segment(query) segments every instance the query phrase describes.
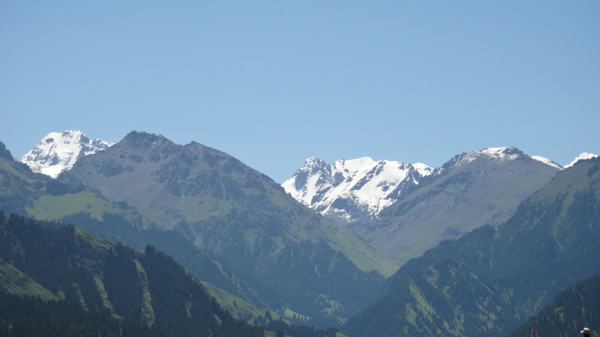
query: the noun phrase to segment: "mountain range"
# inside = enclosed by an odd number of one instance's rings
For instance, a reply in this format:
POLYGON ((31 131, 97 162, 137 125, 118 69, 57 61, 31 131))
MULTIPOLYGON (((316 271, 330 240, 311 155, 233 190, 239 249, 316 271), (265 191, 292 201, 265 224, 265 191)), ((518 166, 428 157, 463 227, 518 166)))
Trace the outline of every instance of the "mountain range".
MULTIPOLYGON (((538 156, 529 156, 515 148, 490 148, 479 151, 457 155, 439 168, 433 168, 421 163, 412 164, 386 160, 375 161, 368 157, 349 160, 339 160, 330 165, 317 158, 308 158, 293 176, 281 185, 288 194, 298 201, 339 225, 352 228, 365 240, 382 254, 401 263, 418 256, 444 239, 458 238, 473 229, 485 224, 497 225, 506 221, 520 202, 547 183, 557 172, 571 166, 578 161, 596 157, 593 153, 582 153, 564 167, 549 159, 538 156)), ((39 161, 22 161, 34 168, 46 165, 48 170, 64 172, 69 170, 78 159, 96 151, 76 152, 72 148, 88 148, 88 137, 79 131, 70 130, 62 133, 52 133, 42 139, 30 153, 37 153, 39 161), (63 158, 50 165, 44 158, 63 158), (76 139, 83 139, 83 144, 77 145, 76 139), (53 140, 51 146, 47 146, 49 139, 53 140)), ((199 208, 190 203, 178 205, 178 210, 164 209, 157 214, 155 204, 146 205, 146 209, 154 212, 150 217, 164 228, 172 226, 186 226, 187 220, 198 221, 197 216, 181 215, 180 211, 206 215, 210 214, 209 205, 205 203, 199 208)), ((129 203, 123 195, 135 190, 118 191, 120 196, 113 200, 129 203)), ((98 182, 99 190, 106 195, 105 182, 98 182)), ((188 177, 178 179, 189 187, 195 183, 184 182, 188 177)), ((95 143, 107 144, 106 148, 114 143, 95 140, 95 143)), ((180 188, 170 181, 170 188, 180 188)), ((227 194, 231 199, 231 191, 224 191, 223 195, 227 194)), ((163 178, 173 173, 164 171, 163 178)), ((148 199, 153 192, 148 192, 144 200, 148 199)), ((136 174, 137 179, 149 179, 136 174)), ((170 196, 179 192, 167 191, 170 196)), ((90 182, 76 182, 85 185, 90 182)))
MULTIPOLYGON (((527 155, 515 148, 491 148, 455 156, 438 169, 424 165, 366 158, 336 161, 332 166, 317 158, 309 158, 292 178, 280 185, 225 153, 196 143, 178 145, 159 135, 131 131, 122 141, 87 151, 74 139, 90 139, 74 130, 54 134, 31 151, 51 170, 32 172, 37 160, 18 162, 0 142, 0 209, 42 219, 65 221, 114 241, 125 243, 143 251, 149 243, 171 255, 201 281, 222 306, 244 319, 259 322, 271 315, 322 327, 342 325, 350 337, 412 335, 468 336, 481 333, 499 336, 508 334, 548 303, 559 291, 598 272, 594 258, 582 263, 586 254, 597 255, 597 163, 596 155, 584 153, 564 167, 546 158, 527 155), (586 267, 586 272, 573 276, 577 264, 586 267), (578 240, 588 247, 577 253, 575 247, 578 240)), ((43 293, 33 282, 23 281, 43 293)))
MULTIPOLYGON (((217 273, 226 279, 218 285, 265 311, 270 311, 299 322, 309 321, 316 326, 338 326, 369 303, 380 290, 385 278, 397 270, 398 264, 383 257, 353 234, 352 230, 339 227, 319 216, 287 195, 279 185, 225 153, 194 143, 178 146, 162 136, 133 131, 121 141, 102 151, 80 158, 74 166, 56 179, 34 174, 7 154, 4 158, 3 180, 12 182, 2 192, 7 203, 0 205, 7 211, 15 211, 41 219, 69 221, 95 233, 139 247, 141 238, 154 240, 157 247, 175 256, 191 271, 214 269, 215 264, 196 265, 208 256, 217 263, 217 273)), ((198 274, 199 279, 208 281, 207 276, 198 274)))
POLYGON ((433 247, 442 240, 457 238, 484 224, 498 225, 506 221, 514 212, 519 203, 549 182, 558 172, 580 160, 592 158, 597 155, 582 153, 571 163, 564 167, 547 158, 527 155, 515 148, 488 148, 480 151, 457 155, 439 168, 432 168, 424 164, 408 164, 398 161, 375 161, 369 158, 350 160, 339 160, 330 165, 317 158, 309 158, 283 186, 292 197, 326 217, 341 225, 353 228, 377 250, 389 257, 403 263, 433 247))

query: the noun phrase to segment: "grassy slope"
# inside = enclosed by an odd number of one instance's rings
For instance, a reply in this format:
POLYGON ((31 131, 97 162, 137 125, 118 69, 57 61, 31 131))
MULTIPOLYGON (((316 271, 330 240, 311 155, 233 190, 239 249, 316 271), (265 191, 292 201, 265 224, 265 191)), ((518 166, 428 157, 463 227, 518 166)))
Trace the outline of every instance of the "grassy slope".
POLYGON ((35 296, 45 300, 57 300, 60 299, 28 276, 4 261, 4 259, 0 258, 0 290, 9 294, 35 296))

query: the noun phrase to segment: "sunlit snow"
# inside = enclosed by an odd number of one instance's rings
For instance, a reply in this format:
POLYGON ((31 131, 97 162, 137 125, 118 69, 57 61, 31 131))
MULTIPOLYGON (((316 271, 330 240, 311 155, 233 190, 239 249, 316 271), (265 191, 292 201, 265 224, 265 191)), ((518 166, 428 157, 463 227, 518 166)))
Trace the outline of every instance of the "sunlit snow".
POLYGON ((26 164, 35 172, 45 174, 54 178, 64 171, 72 168, 76 161, 83 156, 88 155, 112 146, 115 142, 108 142, 97 139, 90 140, 85 134, 77 130, 69 130, 62 132, 53 132, 42 138, 34 148, 23 156, 20 161, 26 164))

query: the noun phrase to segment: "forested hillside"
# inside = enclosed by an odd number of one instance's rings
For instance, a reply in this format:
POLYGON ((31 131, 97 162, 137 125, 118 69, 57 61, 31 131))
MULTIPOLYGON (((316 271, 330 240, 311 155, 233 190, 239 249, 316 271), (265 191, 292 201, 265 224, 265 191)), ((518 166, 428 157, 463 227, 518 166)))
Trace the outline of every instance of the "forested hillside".
POLYGON ((519 328, 512 333, 509 337, 517 337, 526 336, 532 329, 536 332, 538 336, 546 336, 565 337, 574 336, 585 327, 591 328, 592 337, 600 337, 600 274, 599 274, 563 291, 549 304, 541 310, 538 314, 531 318, 519 328))
POLYGON ((0 336, 7 337, 96 337, 100 336, 113 337, 121 336, 136 337, 170 337, 171 335, 155 327, 150 327, 145 324, 129 319, 125 319, 112 315, 109 310, 85 310, 77 302, 67 301, 45 301, 36 297, 9 295, 0 291, 0 336))
MULTIPOLYGON (((76 303, 83 308, 94 310, 106 310, 113 314, 138 321, 167 331, 175 336, 263 336, 263 330, 234 317, 223 309, 205 290, 198 280, 168 256, 150 246, 142 253, 120 244, 114 245, 103 239, 77 229, 73 225, 63 226, 53 223, 39 223, 13 214, 7 217, 0 211, 0 258, 29 277, 60 299, 76 303)), ((3 278, 3 283, 10 284, 10 279, 3 278)), ((27 289, 21 289, 18 293, 27 293, 27 289)))

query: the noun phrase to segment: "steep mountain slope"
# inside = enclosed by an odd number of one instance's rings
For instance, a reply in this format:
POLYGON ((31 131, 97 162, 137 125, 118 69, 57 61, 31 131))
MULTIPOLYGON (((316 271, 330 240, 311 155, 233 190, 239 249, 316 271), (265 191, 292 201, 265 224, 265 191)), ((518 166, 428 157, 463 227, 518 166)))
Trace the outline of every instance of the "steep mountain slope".
POLYGON ((538 336, 549 336, 566 337, 573 336, 586 327, 593 327, 592 336, 596 337, 599 335, 598 330, 600 326, 600 318, 598 314, 600 310, 600 274, 581 282, 563 291, 549 304, 537 314, 508 336, 515 337, 526 336, 533 328, 538 336))
POLYGON ((600 272, 600 158, 581 162, 561 172, 545 187, 520 204, 515 214, 501 227, 483 226, 457 240, 443 242, 420 257, 409 261, 387 282, 385 294, 373 305, 350 320, 343 328, 351 337, 412 335, 431 336, 472 336, 480 334, 503 336, 512 331, 537 312, 562 290, 600 272))
POLYGON ((92 154, 112 146, 115 142, 108 142, 98 139, 89 139, 83 132, 76 130, 68 130, 61 133, 57 132, 53 132, 42 138, 35 147, 21 158, 20 161, 26 164, 35 172, 45 174, 55 178, 62 172, 70 169, 78 159, 86 155, 92 154))
POLYGON ((371 245, 388 256, 403 263, 414 257, 418 256, 444 239, 456 238, 484 224, 499 225, 508 219, 515 211, 519 203, 549 182, 560 170, 532 158, 515 148, 489 148, 481 151, 458 155, 423 179, 415 190, 381 212, 378 217, 362 234, 371 245))
MULTIPOLYGON (((32 279, 59 298, 80 304, 83 308, 108 310, 114 314, 161 328, 177 336, 263 336, 262 329, 238 320, 221 308, 198 281, 172 259, 149 245, 143 254, 121 245, 114 245, 98 237, 76 229, 71 225, 52 230, 43 228, 36 222, 14 215, 7 217, 0 211, 0 258, 32 279)), ((56 223, 44 223, 45 227, 57 227, 56 223)))
POLYGON ((374 161, 369 157, 350 160, 339 160, 330 165, 317 158, 309 158, 290 179, 284 182, 282 186, 292 197, 331 220, 343 226, 353 227, 360 230, 364 224, 370 222, 383 209, 392 204, 407 190, 415 186, 423 176, 429 175, 433 169, 424 164, 408 164, 398 161, 374 161))
POLYGON ((178 145, 159 135, 132 132, 120 142, 106 150, 80 159, 71 170, 60 175, 59 180, 72 184, 83 184, 99 191, 110 200, 126 203, 135 207, 142 215, 155 221, 161 228, 184 233, 190 241, 231 266, 238 275, 247 275, 275 290, 275 294, 283 299, 283 305, 276 309, 291 316, 308 316, 318 325, 338 324, 370 302, 383 282, 383 275, 390 275, 397 265, 382 257, 347 229, 341 228, 317 215, 288 196, 283 189, 269 178, 255 171, 229 155, 197 143, 178 145))

